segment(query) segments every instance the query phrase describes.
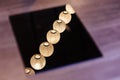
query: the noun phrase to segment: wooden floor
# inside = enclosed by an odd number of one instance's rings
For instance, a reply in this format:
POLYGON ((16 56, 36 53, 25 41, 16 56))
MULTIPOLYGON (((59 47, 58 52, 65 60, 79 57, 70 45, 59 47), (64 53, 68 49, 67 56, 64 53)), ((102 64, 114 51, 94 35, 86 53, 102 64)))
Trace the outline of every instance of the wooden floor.
POLYGON ((5 0, 0 0, 0 80, 29 80, 29 79, 25 77, 24 70, 24 69, 20 55, 11 27, 8 17, 11 15, 21 13, 38 10, 63 5, 67 2, 71 3, 75 9, 77 14, 82 21, 86 27, 87 31, 88 30, 95 41, 97 45, 101 51, 103 55, 103 57, 98 59, 93 60, 80 63, 72 65, 57 69, 38 74, 34 77, 30 79, 33 80, 82 80, 120 80, 120 0, 68 0, 70 1, 62 0, 13 0, 9 0, 11 1, 5 0))

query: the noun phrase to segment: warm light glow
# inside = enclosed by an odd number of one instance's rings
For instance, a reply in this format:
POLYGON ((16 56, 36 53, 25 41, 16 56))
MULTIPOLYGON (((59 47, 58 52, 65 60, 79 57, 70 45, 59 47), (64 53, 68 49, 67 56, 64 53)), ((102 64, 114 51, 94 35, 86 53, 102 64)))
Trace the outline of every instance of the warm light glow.
POLYGON ((46 38, 47 36, 47 41, 52 44, 55 44, 59 42, 60 40, 60 33, 56 30, 49 30, 47 33, 46 38))
POLYGON ((45 57, 49 57, 53 54, 54 50, 54 46, 50 43, 48 42, 44 42, 40 44, 39 48, 39 52, 45 57))
POLYGON ((35 54, 31 57, 30 62, 30 63, 32 67, 33 68, 27 68, 25 69, 25 73, 28 75, 34 75, 35 73, 33 69, 38 70, 40 70, 44 68, 46 64, 46 60, 45 57, 49 57, 53 54, 54 50, 54 48, 53 44, 57 44, 60 40, 60 33, 64 32, 67 28, 68 31, 70 31, 70 28, 66 25, 71 21, 72 17, 72 14, 76 13, 75 12, 75 11, 71 5, 70 4, 66 4, 65 8, 66 10, 67 11, 62 11, 59 15, 59 20, 54 21, 53 25, 53 29, 48 31, 46 35, 47 41, 40 44, 39 49, 40 54, 35 54))
POLYGON ((46 64, 46 59, 44 58, 45 57, 39 54, 34 54, 31 58, 30 63, 32 67, 36 70, 40 70, 44 68, 46 64))
POLYGON ((37 54, 33 57, 36 59, 40 59, 41 56, 37 54))
POLYGON ((26 76, 34 76, 35 74, 34 70, 31 68, 27 68, 29 67, 25 68, 25 72, 26 76))
POLYGON ((60 34, 61 33, 65 31, 66 27, 65 21, 64 23, 62 20, 56 20, 53 24, 53 29, 57 30, 60 34))
POLYGON ((72 17, 70 13, 66 11, 62 11, 59 16, 59 19, 62 20, 67 24, 70 22, 72 17))
POLYGON ((74 14, 75 12, 75 11, 71 5, 70 4, 66 4, 65 8, 67 12, 68 11, 70 14, 74 14))

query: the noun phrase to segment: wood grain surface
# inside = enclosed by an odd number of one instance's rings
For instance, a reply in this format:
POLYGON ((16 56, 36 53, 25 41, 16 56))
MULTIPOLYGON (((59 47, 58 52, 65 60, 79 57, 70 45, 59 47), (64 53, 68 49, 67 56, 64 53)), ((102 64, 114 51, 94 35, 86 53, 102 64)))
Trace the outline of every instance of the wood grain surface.
POLYGON ((34 77, 30 78, 33 80, 80 80, 120 80, 120 52, 120 0, 68 0, 70 1, 62 0, 8 0, 0 0, 0 80, 29 80, 29 79, 25 77, 24 70, 24 69, 18 48, 12 31, 10 23, 8 17, 11 15, 38 10, 40 10, 57 6, 62 5, 63 5, 68 2, 72 4, 76 11, 76 13, 82 21, 86 28, 90 33, 103 55, 103 57, 101 58, 72 65, 57 69, 38 74, 34 77))

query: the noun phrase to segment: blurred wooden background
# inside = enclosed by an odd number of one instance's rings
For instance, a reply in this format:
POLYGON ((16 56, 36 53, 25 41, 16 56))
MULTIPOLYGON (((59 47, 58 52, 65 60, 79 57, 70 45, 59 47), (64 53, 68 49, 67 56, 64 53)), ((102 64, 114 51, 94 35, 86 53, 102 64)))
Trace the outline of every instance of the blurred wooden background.
POLYGON ((63 0, 8 0, 0 0, 0 80, 27 80, 29 79, 25 77, 24 73, 24 69, 20 55, 11 27, 8 17, 11 15, 27 12, 31 11, 40 10, 57 6, 64 5, 68 2, 75 8, 76 12, 76 13, 82 21, 86 28, 88 30, 95 41, 97 45, 101 51, 103 55, 103 57, 98 59, 88 61, 81 63, 76 64, 54 70, 38 74, 34 77, 30 79, 37 80, 87 80, 120 80, 120 52, 120 0, 67 0, 69 1, 63 0))

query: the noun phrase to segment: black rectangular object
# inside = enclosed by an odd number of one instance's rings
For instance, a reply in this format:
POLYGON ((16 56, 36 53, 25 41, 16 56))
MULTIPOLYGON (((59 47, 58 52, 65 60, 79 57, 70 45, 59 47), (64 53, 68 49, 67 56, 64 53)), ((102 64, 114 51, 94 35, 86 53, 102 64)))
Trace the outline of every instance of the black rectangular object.
MULTIPOLYGON (((52 29, 53 22, 58 19, 59 13, 64 10, 64 6, 59 6, 61 7, 56 7, 54 8, 37 11, 20 14, 10 16, 10 21, 18 44, 25 67, 30 67, 30 59, 33 54, 38 53, 39 53, 39 46, 42 42, 46 41, 46 34, 48 31, 48 30, 52 29)), ((46 70, 55 68, 79 62, 100 57, 102 56, 101 52, 100 52, 95 43, 89 34, 80 20, 75 13, 74 15, 73 13, 71 22, 68 25, 70 30, 68 32, 67 30, 61 34, 61 38, 59 43, 54 45, 55 50, 53 55, 51 57, 47 58, 47 63, 44 69, 40 71, 46 71, 46 70)))

